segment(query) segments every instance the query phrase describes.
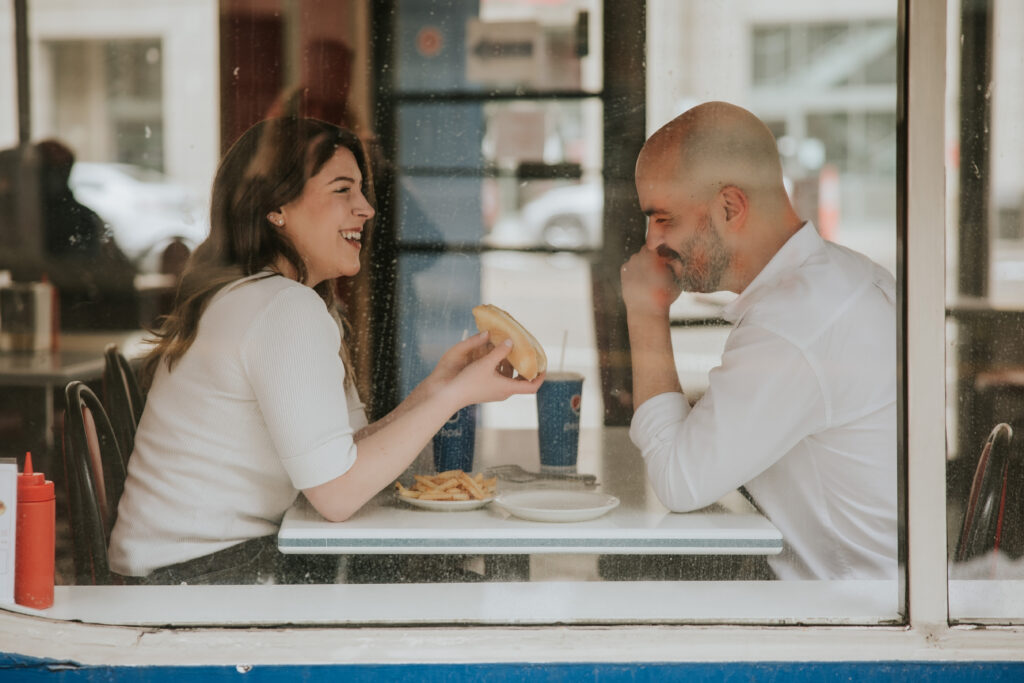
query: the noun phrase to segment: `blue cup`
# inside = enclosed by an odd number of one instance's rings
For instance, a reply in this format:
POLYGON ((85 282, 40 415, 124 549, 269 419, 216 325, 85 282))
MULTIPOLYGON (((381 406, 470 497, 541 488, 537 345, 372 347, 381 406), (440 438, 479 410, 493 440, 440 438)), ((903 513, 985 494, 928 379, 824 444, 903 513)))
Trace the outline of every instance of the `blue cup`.
POLYGON ((435 470, 439 473, 447 470, 460 469, 468 473, 472 471, 475 443, 477 405, 471 405, 461 409, 446 422, 433 438, 433 453, 435 470))
POLYGON ((553 472, 572 472, 576 470, 579 438, 581 398, 583 378, 582 374, 571 372, 548 372, 537 393, 538 431, 541 470, 553 472))

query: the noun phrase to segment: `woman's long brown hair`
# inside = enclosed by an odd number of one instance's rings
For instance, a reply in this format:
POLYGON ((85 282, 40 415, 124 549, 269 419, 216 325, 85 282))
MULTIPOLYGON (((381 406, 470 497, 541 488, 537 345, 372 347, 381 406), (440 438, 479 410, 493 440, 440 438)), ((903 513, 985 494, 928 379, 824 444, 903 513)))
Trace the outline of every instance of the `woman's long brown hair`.
MULTIPOLYGON (((241 278, 256 274, 271 266, 281 257, 287 260, 304 284, 309 276, 306 265, 290 240, 269 222, 267 215, 299 197, 307 181, 342 147, 352 151, 362 175, 362 192, 373 204, 372 179, 363 146, 357 136, 346 129, 315 119, 288 116, 261 121, 245 132, 231 147, 221 161, 212 188, 209 236, 191 255, 183 273, 172 310, 154 331, 154 347, 144 361, 142 381, 148 387, 161 360, 171 370, 195 340, 200 318, 213 296, 223 287, 241 278)), ((314 286, 332 314, 342 319, 334 304, 332 280, 314 286)), ((354 381, 347 344, 343 342, 341 352, 348 382, 354 381)))

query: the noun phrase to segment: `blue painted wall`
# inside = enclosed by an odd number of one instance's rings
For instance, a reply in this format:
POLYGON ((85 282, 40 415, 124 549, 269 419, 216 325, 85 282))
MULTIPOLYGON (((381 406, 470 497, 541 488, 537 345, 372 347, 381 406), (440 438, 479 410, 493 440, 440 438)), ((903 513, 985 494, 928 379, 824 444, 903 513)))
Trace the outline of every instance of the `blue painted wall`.
POLYGON ((0 680, 4 683, 26 681, 136 681, 204 683, 208 681, 228 681, 241 682, 343 680, 349 683, 380 681, 427 683, 454 681, 478 681, 490 683, 517 683, 521 681, 661 683, 667 681, 686 681, 690 683, 847 683, 853 681, 935 683, 1017 683, 1024 680, 1024 662, 837 662, 723 663, 678 664, 664 663, 610 664, 553 664, 399 665, 275 666, 256 666, 244 672, 232 666, 166 667, 81 667, 70 664, 0 653, 0 680))

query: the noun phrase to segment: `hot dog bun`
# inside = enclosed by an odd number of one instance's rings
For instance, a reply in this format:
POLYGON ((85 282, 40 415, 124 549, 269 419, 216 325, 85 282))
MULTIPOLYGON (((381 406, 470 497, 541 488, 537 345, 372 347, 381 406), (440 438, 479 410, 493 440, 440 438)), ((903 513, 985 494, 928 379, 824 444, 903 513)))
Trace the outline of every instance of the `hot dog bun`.
POLYGON ((547 357, 542 347, 528 331, 506 311, 491 304, 486 304, 473 307, 472 312, 479 330, 490 332, 490 341, 495 345, 501 344, 507 339, 511 339, 514 347, 507 358, 518 374, 528 380, 534 379, 537 375, 546 371, 547 357))

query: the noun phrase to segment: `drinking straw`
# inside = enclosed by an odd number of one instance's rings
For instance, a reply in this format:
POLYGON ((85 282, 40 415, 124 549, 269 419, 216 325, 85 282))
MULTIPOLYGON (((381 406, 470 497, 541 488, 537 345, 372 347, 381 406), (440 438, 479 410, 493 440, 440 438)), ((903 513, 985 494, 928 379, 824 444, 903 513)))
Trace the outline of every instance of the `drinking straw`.
POLYGON ((563 331, 563 336, 561 348, 559 367, 560 372, 564 370, 564 363, 565 355, 567 340, 568 331, 567 329, 563 331))

